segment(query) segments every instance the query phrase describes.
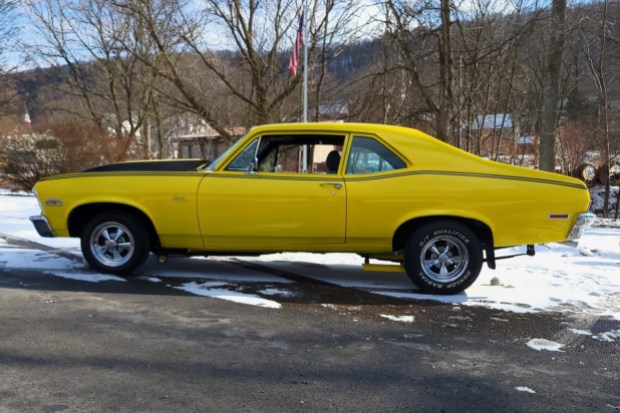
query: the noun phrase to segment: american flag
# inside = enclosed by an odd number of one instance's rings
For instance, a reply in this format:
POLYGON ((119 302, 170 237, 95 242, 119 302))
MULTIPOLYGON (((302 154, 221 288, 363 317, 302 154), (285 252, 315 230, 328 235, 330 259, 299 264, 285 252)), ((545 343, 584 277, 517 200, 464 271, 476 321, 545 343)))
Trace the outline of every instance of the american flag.
POLYGON ((299 28, 297 33, 293 50, 290 58, 289 67, 289 71, 292 76, 296 75, 299 64, 299 51, 303 44, 303 22, 304 16, 302 12, 299 23, 299 28))

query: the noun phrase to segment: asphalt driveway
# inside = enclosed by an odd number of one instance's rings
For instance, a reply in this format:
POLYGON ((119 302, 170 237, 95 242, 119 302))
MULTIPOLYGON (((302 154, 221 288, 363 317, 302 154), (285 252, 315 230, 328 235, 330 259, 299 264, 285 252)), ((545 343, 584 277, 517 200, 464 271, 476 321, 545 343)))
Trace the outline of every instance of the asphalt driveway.
MULTIPOLYGON (((599 333, 620 330, 620 322, 599 318, 593 319, 557 314, 518 314, 435 302, 403 300, 337 286, 272 269, 275 276, 292 278, 282 288, 295 293, 278 295, 279 309, 257 307, 193 294, 175 288, 182 280, 165 278, 156 283, 143 277, 119 281, 88 282, 50 275, 47 270, 0 269, 0 366, 0 412, 196 412, 219 411, 252 412, 328 411, 357 412, 433 411, 458 412, 503 411, 612 412, 620 409, 620 340, 605 341, 574 332, 584 330, 599 333), (528 347, 535 338, 544 349, 546 341, 562 345, 560 353, 528 347)), ((261 294, 271 283, 256 280, 242 284, 243 290, 261 294)), ((269 275, 269 265, 250 269, 269 275)))

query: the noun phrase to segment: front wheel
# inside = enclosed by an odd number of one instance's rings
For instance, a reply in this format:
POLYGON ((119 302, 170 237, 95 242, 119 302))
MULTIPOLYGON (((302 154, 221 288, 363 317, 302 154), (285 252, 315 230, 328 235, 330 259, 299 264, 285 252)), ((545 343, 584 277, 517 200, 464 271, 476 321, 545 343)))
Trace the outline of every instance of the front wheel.
POLYGON ((149 241, 148 232, 138 220, 128 214, 112 212, 95 216, 85 226, 81 235, 81 246, 84 257, 90 266, 99 271, 120 275, 128 275, 145 261, 149 253, 149 241))
POLYGON ((445 221, 439 221, 423 225, 413 233, 405 247, 405 267, 407 274, 413 283, 423 292, 433 294, 453 294, 460 293, 473 284, 481 270, 483 261, 481 244, 476 235, 467 227, 457 222, 445 221))

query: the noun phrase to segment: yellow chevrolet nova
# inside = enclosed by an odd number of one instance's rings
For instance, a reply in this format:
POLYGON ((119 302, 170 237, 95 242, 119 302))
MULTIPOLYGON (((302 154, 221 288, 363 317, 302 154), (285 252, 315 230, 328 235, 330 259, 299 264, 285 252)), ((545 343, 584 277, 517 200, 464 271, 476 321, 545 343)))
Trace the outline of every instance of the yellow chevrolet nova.
POLYGON ((495 269, 495 249, 528 244, 528 253, 533 253, 533 244, 578 239, 594 218, 586 213, 591 199, 584 184, 574 178, 492 162, 460 150, 414 129, 384 125, 319 123, 315 124, 282 124, 257 127, 210 164, 193 160, 134 162, 104 166, 79 173, 46 178, 34 186, 43 212, 31 219, 41 236, 80 237, 85 260, 97 270, 126 276, 141 265, 151 251, 163 257, 173 253, 193 255, 235 255, 293 251, 320 252, 349 252, 395 262, 395 267, 404 269, 414 284, 424 292, 446 294, 460 293, 474 282, 484 262, 495 269))

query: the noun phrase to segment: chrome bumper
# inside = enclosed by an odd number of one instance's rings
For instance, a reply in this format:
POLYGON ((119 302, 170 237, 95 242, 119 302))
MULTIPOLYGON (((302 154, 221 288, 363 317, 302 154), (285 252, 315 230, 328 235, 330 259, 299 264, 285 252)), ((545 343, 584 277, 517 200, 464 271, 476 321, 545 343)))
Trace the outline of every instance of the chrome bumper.
POLYGON ((52 230, 47 219, 43 216, 32 216, 28 219, 30 219, 39 235, 43 237, 56 237, 52 230))
POLYGON ((596 218, 596 215, 589 213, 583 213, 585 214, 580 214, 577 220, 571 230, 568 236, 568 240, 575 241, 579 239, 584 233, 592 224, 596 218))

